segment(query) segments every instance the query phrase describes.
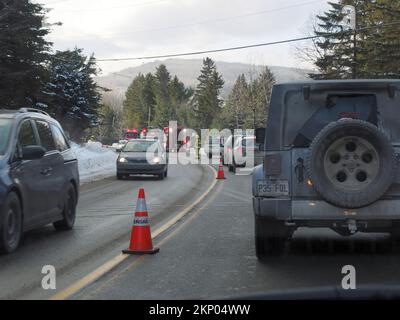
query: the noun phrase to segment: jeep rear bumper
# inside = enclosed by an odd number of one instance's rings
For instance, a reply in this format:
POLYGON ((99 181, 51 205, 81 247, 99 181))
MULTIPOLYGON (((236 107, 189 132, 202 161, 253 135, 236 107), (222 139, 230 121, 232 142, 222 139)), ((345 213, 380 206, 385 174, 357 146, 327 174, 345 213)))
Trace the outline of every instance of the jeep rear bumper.
POLYGON ((255 215, 260 217, 271 218, 284 221, 344 221, 349 219, 366 221, 377 220, 400 220, 400 200, 380 200, 367 207, 356 209, 351 209, 339 208, 321 200, 303 200, 275 199, 261 198, 253 197, 253 206, 255 215))

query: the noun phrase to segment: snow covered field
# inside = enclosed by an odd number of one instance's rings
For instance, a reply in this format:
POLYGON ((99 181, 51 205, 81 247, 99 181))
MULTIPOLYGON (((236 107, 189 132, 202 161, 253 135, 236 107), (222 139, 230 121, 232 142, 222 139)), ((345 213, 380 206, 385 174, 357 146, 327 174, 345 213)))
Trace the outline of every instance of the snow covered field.
POLYGON ((118 156, 116 152, 111 149, 105 148, 102 147, 101 143, 97 142, 89 142, 83 145, 79 145, 75 143, 72 143, 72 147, 77 157, 81 184, 102 179, 116 174, 116 160, 118 156))

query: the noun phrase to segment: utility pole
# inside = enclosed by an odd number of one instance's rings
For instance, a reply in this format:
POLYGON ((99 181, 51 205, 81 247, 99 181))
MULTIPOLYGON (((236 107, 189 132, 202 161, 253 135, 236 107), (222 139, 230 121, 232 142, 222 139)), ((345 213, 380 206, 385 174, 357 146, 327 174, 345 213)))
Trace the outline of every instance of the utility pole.
POLYGON ((148 123, 147 127, 149 128, 150 127, 151 115, 151 106, 149 103, 148 116, 148 123))
POLYGON ((344 24, 348 29, 353 31, 353 60, 352 75, 353 79, 357 79, 358 78, 357 59, 357 1, 355 1, 354 6, 352 5, 347 5, 343 7, 342 12, 345 15, 344 20, 344 24))

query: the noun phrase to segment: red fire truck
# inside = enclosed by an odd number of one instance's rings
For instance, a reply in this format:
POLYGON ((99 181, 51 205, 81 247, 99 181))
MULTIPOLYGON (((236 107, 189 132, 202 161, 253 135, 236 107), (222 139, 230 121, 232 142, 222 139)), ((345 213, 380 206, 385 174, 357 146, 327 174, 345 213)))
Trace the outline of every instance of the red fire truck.
POLYGON ((139 131, 136 129, 126 129, 125 134, 125 139, 127 140, 131 140, 140 138, 139 131))

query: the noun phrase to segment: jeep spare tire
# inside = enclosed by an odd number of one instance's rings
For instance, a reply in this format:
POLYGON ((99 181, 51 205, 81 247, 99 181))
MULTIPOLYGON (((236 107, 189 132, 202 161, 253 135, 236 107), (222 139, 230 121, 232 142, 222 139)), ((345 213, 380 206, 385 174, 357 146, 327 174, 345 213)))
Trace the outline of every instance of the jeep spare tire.
POLYGON ((342 119, 328 125, 322 129, 314 139, 310 147, 310 152, 307 164, 308 174, 317 192, 328 202, 336 206, 347 208, 360 208, 371 204, 381 198, 392 184, 396 173, 396 160, 394 150, 388 138, 374 125, 366 121, 351 119, 342 119))

